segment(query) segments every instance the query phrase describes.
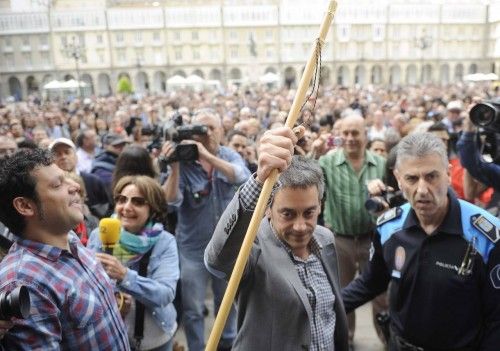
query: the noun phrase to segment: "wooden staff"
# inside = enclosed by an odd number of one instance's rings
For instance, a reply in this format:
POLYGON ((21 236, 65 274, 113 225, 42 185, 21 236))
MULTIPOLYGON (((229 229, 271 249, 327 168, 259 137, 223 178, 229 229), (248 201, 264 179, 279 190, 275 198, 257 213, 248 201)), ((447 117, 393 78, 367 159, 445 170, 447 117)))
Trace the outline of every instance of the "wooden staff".
MULTIPOLYGON (((219 341, 233 302, 247 261, 261 221, 263 216, 274 185, 278 178, 278 170, 274 169, 266 180, 264 184, 257 203, 239 253, 224 296, 212 330, 206 346, 206 351, 215 351, 219 341)), ((302 76, 288 116, 285 125, 290 128, 293 128, 297 120, 309 86, 313 72, 317 63, 318 45, 322 46, 332 22, 338 3, 334 0, 330 0, 327 11, 320 28, 320 34, 314 44, 308 61, 302 76)))

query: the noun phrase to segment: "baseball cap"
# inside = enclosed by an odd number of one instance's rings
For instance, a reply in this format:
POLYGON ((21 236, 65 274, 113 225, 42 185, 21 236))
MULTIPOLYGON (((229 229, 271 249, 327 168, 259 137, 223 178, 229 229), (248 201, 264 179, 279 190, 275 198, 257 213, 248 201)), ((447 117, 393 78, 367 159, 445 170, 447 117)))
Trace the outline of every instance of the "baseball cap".
POLYGON ((130 142, 128 138, 127 138, 122 135, 114 133, 109 133, 105 135, 104 134, 102 141, 104 145, 110 145, 114 146, 130 142))
POLYGON ((48 148, 49 150, 53 150, 54 147, 60 144, 63 144, 68 146, 75 150, 76 150, 75 144, 69 139, 67 138, 57 138, 49 144, 48 148))
POLYGON ((452 100, 454 101, 450 101, 447 105, 447 110, 462 110, 462 105, 461 101, 457 100, 452 100))

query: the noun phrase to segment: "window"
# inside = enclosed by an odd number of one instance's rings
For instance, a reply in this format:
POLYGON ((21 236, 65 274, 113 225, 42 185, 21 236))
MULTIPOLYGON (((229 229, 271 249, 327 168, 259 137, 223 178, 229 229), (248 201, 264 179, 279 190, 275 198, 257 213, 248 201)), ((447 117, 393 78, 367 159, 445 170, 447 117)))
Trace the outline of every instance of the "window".
POLYGON ((339 41, 344 42, 348 41, 350 36, 350 29, 349 25, 338 25, 337 35, 339 41))
POLYGON ((156 31, 154 32, 153 33, 153 41, 155 42, 159 42, 160 40, 160 32, 156 31))
POLYGON ((272 59, 274 56, 274 50, 272 48, 268 47, 266 50, 266 56, 268 59, 272 59))
POLYGON ((134 41, 137 43, 141 43, 142 41, 142 32, 140 31, 138 31, 134 33, 134 41))
POLYGON ((144 59, 144 55, 142 50, 136 50, 135 52, 136 60, 136 64, 142 65, 143 64, 145 60, 144 59))
POLYGON ((66 47, 68 43, 67 38, 66 36, 61 36, 61 45, 64 49, 66 47))
POLYGON ((199 35, 198 31, 192 31, 192 40, 199 40, 199 35))
POLYGON ((210 53, 210 58, 213 60, 218 60, 219 58, 219 51, 217 46, 215 46, 211 48, 210 53))
POLYGON ((127 62, 126 61, 126 54, 125 49, 119 49, 118 51, 117 49, 117 54, 118 62, 123 63, 127 62))
POLYGON ((40 36, 39 39, 40 45, 44 45, 42 46, 48 45, 48 36, 44 35, 40 36))
POLYGON ((12 53, 8 53, 4 55, 5 59, 6 67, 13 67, 15 66, 14 61, 14 55, 12 53))
POLYGON ((96 42, 99 44, 103 44, 103 38, 102 34, 98 34, 96 37, 96 42))
POLYGON ((5 45, 7 47, 11 47, 12 45, 12 41, 10 36, 6 36, 4 39, 5 45))
POLYGON ((238 40, 238 38, 239 36, 237 31, 231 30, 233 31, 230 31, 229 35, 231 40, 238 40))
POLYGON ((22 45, 24 46, 28 46, 30 45, 30 41, 28 36, 23 36, 22 39, 22 45))
POLYGON ((179 61, 182 60, 182 50, 181 48, 178 48, 174 49, 174 52, 175 60, 179 61))
POLYGON ((193 59, 195 60, 199 60, 200 58, 200 49, 196 47, 197 48, 193 48, 193 59))
POLYGON ((31 67, 32 65, 32 60, 31 53, 24 53, 22 54, 23 58, 23 62, 24 66, 31 67))
POLYGON ((47 52, 41 52, 40 54, 41 60, 41 64, 44 66, 48 66, 50 62, 49 61, 49 53, 47 52))
POLYGON ((116 42, 123 42, 124 40, 124 38, 123 33, 116 33, 115 38, 116 38, 116 42))
POLYGON ((100 64, 104 64, 105 62, 105 57, 103 52, 99 52, 98 55, 98 63, 100 64))
POLYGON ((272 41, 274 37, 274 35, 272 34, 274 34, 272 30, 266 30, 265 36, 266 38, 266 40, 270 40, 272 41))
POLYGON ((383 41, 384 37, 384 29, 383 25, 378 24, 374 24, 376 25, 373 25, 373 41, 380 42, 378 41, 383 41))
POLYGON ((230 57, 233 58, 238 58, 239 54, 238 46, 231 46, 230 51, 230 57))
POLYGON ((181 39, 181 32, 179 31, 175 31, 173 34, 175 42, 176 41, 180 41, 181 39))

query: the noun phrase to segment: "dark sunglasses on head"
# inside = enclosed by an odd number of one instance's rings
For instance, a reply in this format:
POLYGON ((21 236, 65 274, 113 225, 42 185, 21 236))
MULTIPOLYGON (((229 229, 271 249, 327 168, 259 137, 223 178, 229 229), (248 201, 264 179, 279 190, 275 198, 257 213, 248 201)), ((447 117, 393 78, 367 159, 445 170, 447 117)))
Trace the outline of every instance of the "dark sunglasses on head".
POLYGON ((133 206, 140 207, 146 205, 147 203, 146 199, 142 197, 135 196, 130 198, 120 194, 120 195, 115 196, 114 200, 116 205, 117 204, 122 205, 128 203, 129 199, 133 206))

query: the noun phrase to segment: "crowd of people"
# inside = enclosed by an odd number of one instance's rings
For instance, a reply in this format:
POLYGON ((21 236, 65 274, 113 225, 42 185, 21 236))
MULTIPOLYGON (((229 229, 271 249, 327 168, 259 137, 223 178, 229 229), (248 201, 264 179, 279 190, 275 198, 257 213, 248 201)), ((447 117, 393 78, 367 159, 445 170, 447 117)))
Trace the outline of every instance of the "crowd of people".
POLYGON ((295 131, 284 126, 296 91, 263 87, 235 88, 223 93, 216 91, 177 91, 162 95, 93 97, 62 102, 30 100, 0 105, 0 235, 9 240, 10 252, 0 265, 0 291, 10 291, 21 284, 29 287, 32 305, 30 318, 1 322, 2 345, 8 349, 173 350, 175 332, 182 323, 189 351, 205 350, 206 287, 211 280, 216 315, 263 181, 274 167, 283 172, 263 220, 241 283, 237 299, 224 328, 217 350, 350 350, 354 348, 355 308, 372 300, 374 325, 380 340, 394 350, 494 350, 500 343, 500 262, 498 209, 500 186, 500 146, 491 135, 479 134, 468 113, 479 102, 500 98, 498 86, 457 84, 448 86, 370 87, 360 88, 322 87, 304 103, 295 131), (99 219, 114 217, 121 222, 119 242, 110 250, 104 246, 99 235, 99 219), (381 316, 390 315, 390 322, 380 324, 381 316))

